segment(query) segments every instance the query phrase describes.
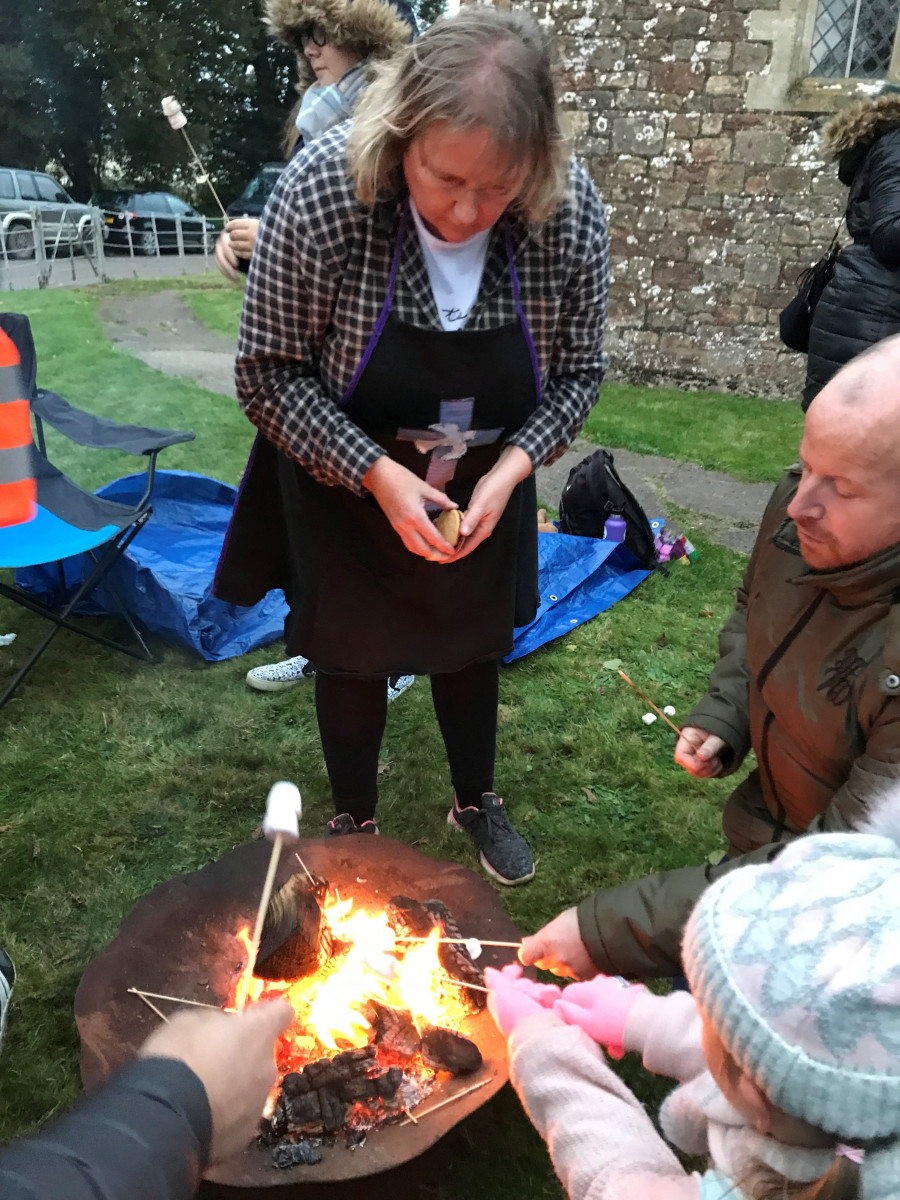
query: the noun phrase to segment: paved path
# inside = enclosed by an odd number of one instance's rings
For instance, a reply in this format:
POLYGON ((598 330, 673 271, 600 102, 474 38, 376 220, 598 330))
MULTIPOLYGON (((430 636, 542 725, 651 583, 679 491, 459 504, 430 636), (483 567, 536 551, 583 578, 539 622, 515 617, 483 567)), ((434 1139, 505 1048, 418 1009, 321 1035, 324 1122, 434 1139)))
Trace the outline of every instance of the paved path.
MULTIPOLYGON (((756 529, 772 489, 772 484, 743 483, 726 474, 658 456, 638 454, 614 448, 616 466, 649 515, 669 517, 671 506, 688 512, 683 531, 690 537, 692 530, 701 529, 710 540, 746 554, 751 550, 756 529)), ((135 297, 116 297, 102 302, 99 311, 110 342, 166 374, 191 378, 207 389, 234 397, 233 369, 234 341, 207 329, 173 291, 135 297)), ((558 462, 537 472, 537 490, 542 503, 556 507, 570 469, 597 447, 579 438, 558 462)))

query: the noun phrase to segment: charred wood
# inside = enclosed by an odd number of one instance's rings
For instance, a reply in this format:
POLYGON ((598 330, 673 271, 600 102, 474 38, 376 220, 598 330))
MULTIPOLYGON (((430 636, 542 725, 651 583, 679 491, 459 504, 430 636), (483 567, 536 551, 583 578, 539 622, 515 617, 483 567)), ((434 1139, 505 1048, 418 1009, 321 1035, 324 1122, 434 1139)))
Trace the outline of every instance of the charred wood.
POLYGON ((327 881, 319 880, 314 888, 305 875, 293 875, 272 897, 267 910, 253 972, 258 978, 274 980, 303 978, 317 971, 331 957, 333 950, 331 930, 323 916, 321 906, 327 891, 327 881))
MULTIPOLYGON (((438 948, 438 958, 445 972, 453 978, 461 982, 474 984, 478 987, 484 987, 483 973, 469 953, 464 944, 456 944, 452 942, 442 942, 438 948)), ((462 940, 460 930, 449 908, 440 900, 432 899, 425 901, 423 906, 430 917, 440 928, 442 937, 462 940)), ((470 1005, 475 1011, 479 1011, 485 1007, 487 998, 486 993, 472 989, 464 993, 470 1005)))
POLYGON ((377 1002, 372 1002, 371 1009, 375 1044, 401 1057, 410 1058, 418 1051, 421 1039, 409 1012, 395 1009, 377 1002))
POLYGON ((473 1073, 482 1065, 482 1055, 477 1045, 465 1036, 453 1031, 430 1026, 423 1035, 421 1045, 421 1053, 423 1061, 434 1070, 448 1071, 455 1076, 473 1073))

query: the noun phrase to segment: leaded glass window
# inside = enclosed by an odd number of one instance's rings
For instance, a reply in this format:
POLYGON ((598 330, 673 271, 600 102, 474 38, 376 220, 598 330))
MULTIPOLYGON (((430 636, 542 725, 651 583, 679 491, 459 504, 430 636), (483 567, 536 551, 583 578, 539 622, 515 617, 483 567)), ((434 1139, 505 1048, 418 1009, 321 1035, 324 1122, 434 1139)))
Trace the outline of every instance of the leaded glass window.
POLYGON ((885 78, 890 65, 900 17, 900 0, 818 0, 810 57, 810 75, 819 77, 877 79, 885 78))

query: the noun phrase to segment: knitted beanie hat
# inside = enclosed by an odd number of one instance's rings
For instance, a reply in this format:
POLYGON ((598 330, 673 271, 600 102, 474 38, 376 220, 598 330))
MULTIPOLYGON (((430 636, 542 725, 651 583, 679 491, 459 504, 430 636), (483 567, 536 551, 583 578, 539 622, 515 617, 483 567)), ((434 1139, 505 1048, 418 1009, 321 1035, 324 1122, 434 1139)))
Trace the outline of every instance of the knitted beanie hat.
POLYGON ((769 864, 735 869, 709 888, 697 905, 684 932, 683 961, 693 993, 735 1061, 777 1107, 843 1140, 866 1143, 863 1177, 866 1200, 900 1196, 900 794, 859 833, 808 836, 791 843, 769 864))

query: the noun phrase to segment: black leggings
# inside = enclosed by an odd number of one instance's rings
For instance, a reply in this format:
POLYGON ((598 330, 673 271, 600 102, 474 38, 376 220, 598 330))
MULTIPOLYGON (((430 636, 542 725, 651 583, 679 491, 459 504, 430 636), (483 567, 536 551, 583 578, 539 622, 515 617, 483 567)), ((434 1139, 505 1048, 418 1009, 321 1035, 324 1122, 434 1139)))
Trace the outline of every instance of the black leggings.
MULTIPOLYGON (((316 714, 336 813, 350 813, 357 825, 374 817, 377 801, 377 776, 378 758, 385 725, 387 704, 386 679, 368 680, 318 672, 315 681, 316 714)), ((492 660, 471 665, 458 672, 431 676, 432 699, 449 761, 451 779, 460 807, 479 806, 482 794, 492 790, 495 759, 499 672, 498 661, 492 660)))

